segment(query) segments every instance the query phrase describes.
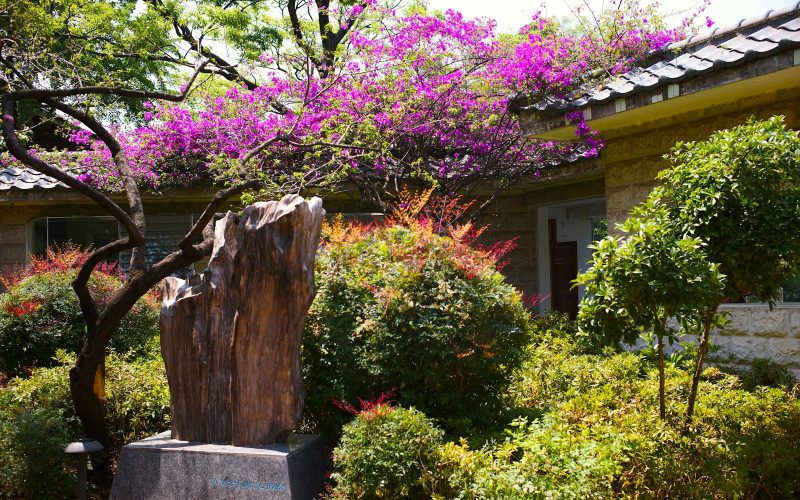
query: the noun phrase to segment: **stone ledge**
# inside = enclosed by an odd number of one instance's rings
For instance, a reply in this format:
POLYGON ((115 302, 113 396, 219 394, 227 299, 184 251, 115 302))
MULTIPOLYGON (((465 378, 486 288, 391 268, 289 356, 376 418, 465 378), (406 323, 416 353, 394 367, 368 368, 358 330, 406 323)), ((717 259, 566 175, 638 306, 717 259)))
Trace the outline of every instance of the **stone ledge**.
POLYGON ((171 439, 169 430, 147 439, 126 445, 122 449, 117 473, 112 487, 111 498, 124 500, 199 499, 254 499, 258 498, 310 500, 323 492, 325 475, 329 468, 327 453, 321 439, 317 436, 292 434, 285 443, 263 446, 240 447, 223 444, 187 442, 171 439))

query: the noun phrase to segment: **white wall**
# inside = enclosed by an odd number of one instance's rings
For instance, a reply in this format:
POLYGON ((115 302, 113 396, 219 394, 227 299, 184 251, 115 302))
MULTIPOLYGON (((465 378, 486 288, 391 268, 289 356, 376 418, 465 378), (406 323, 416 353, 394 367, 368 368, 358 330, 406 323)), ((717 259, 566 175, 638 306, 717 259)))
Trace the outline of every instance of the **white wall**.
MULTIPOLYGON (((592 250, 588 248, 592 241, 592 218, 605 217, 606 211, 605 201, 602 197, 585 200, 580 200, 537 208, 538 278, 540 295, 548 297, 539 306, 539 313, 551 310, 550 293, 550 261, 548 235, 548 219, 557 219, 557 242, 577 241, 578 253, 577 257, 579 273, 585 271, 592 256, 592 250)), ((578 292, 580 300, 584 294, 584 287, 580 286, 578 292)))

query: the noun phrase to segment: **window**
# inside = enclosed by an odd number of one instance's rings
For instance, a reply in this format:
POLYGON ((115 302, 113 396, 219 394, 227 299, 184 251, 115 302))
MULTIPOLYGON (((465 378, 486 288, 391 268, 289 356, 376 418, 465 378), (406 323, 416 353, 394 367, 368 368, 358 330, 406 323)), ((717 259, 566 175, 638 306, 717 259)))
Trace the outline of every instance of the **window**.
POLYGON ((117 221, 112 217, 50 217, 33 221, 33 235, 31 248, 32 254, 43 255, 48 246, 57 245, 62 245, 70 241, 84 248, 91 245, 95 248, 105 245, 119 238, 119 230, 117 221))
MULTIPOLYGON (((44 254, 47 247, 72 242, 84 248, 91 246, 97 248, 118 239, 125 232, 113 217, 48 217, 33 221, 30 248, 31 252, 38 255, 44 254)), ((190 228, 194 221, 192 213, 183 215, 156 215, 147 217, 147 249, 145 260, 147 265, 152 265, 175 249, 177 244, 190 228)), ((131 251, 125 251, 120 254, 118 258, 123 268, 127 269, 131 251)), ((186 277, 194 272, 193 267, 188 267, 175 275, 186 277)))

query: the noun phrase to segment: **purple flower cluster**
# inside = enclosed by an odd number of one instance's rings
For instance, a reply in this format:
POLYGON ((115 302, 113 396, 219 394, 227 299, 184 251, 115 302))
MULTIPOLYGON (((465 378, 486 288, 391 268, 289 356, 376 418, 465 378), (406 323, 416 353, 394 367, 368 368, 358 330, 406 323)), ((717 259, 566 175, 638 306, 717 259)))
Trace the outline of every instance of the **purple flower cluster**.
MULTIPOLYGON (((561 34, 555 24, 537 14, 516 38, 497 37, 493 20, 465 18, 451 9, 441 17, 417 14, 405 17, 385 16, 380 29, 350 32, 346 53, 328 76, 296 78, 277 73, 252 92, 233 86, 222 96, 206 96, 200 106, 145 103, 145 126, 119 135, 133 174, 146 186, 160 188, 226 180, 243 172, 235 164, 261 143, 274 141, 247 166, 278 182, 294 179, 306 184, 328 180, 344 180, 379 186, 389 181, 414 179, 441 185, 526 169, 536 175, 544 159, 572 152, 574 145, 525 141, 518 121, 508 113, 508 99, 523 92, 535 98, 567 98, 599 72, 618 74, 653 50, 659 50, 682 35, 682 30, 660 31, 644 16, 616 16, 615 38, 604 42, 595 37, 561 34)), ((81 180, 109 189, 119 189, 118 173, 106 147, 81 130, 73 134, 73 141, 87 146, 81 180)), ((589 156, 597 156, 604 144, 579 113, 568 115, 589 156)), ((364 7, 352 6, 350 15, 359 15, 364 7)), ((380 8, 372 1, 365 9, 380 8)))

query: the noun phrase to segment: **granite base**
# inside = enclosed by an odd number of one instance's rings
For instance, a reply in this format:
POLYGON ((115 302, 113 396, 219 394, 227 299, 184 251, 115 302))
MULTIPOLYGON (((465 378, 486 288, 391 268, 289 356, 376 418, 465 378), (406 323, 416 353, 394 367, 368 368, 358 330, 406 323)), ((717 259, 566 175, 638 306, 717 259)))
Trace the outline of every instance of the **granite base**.
POLYGON ((325 475, 330 466, 324 445, 319 436, 292 434, 285 443, 264 446, 244 447, 221 444, 210 444, 173 440, 169 431, 123 446, 111 493, 112 500, 176 499, 254 499, 258 498, 304 500, 315 498, 323 491, 325 475))

